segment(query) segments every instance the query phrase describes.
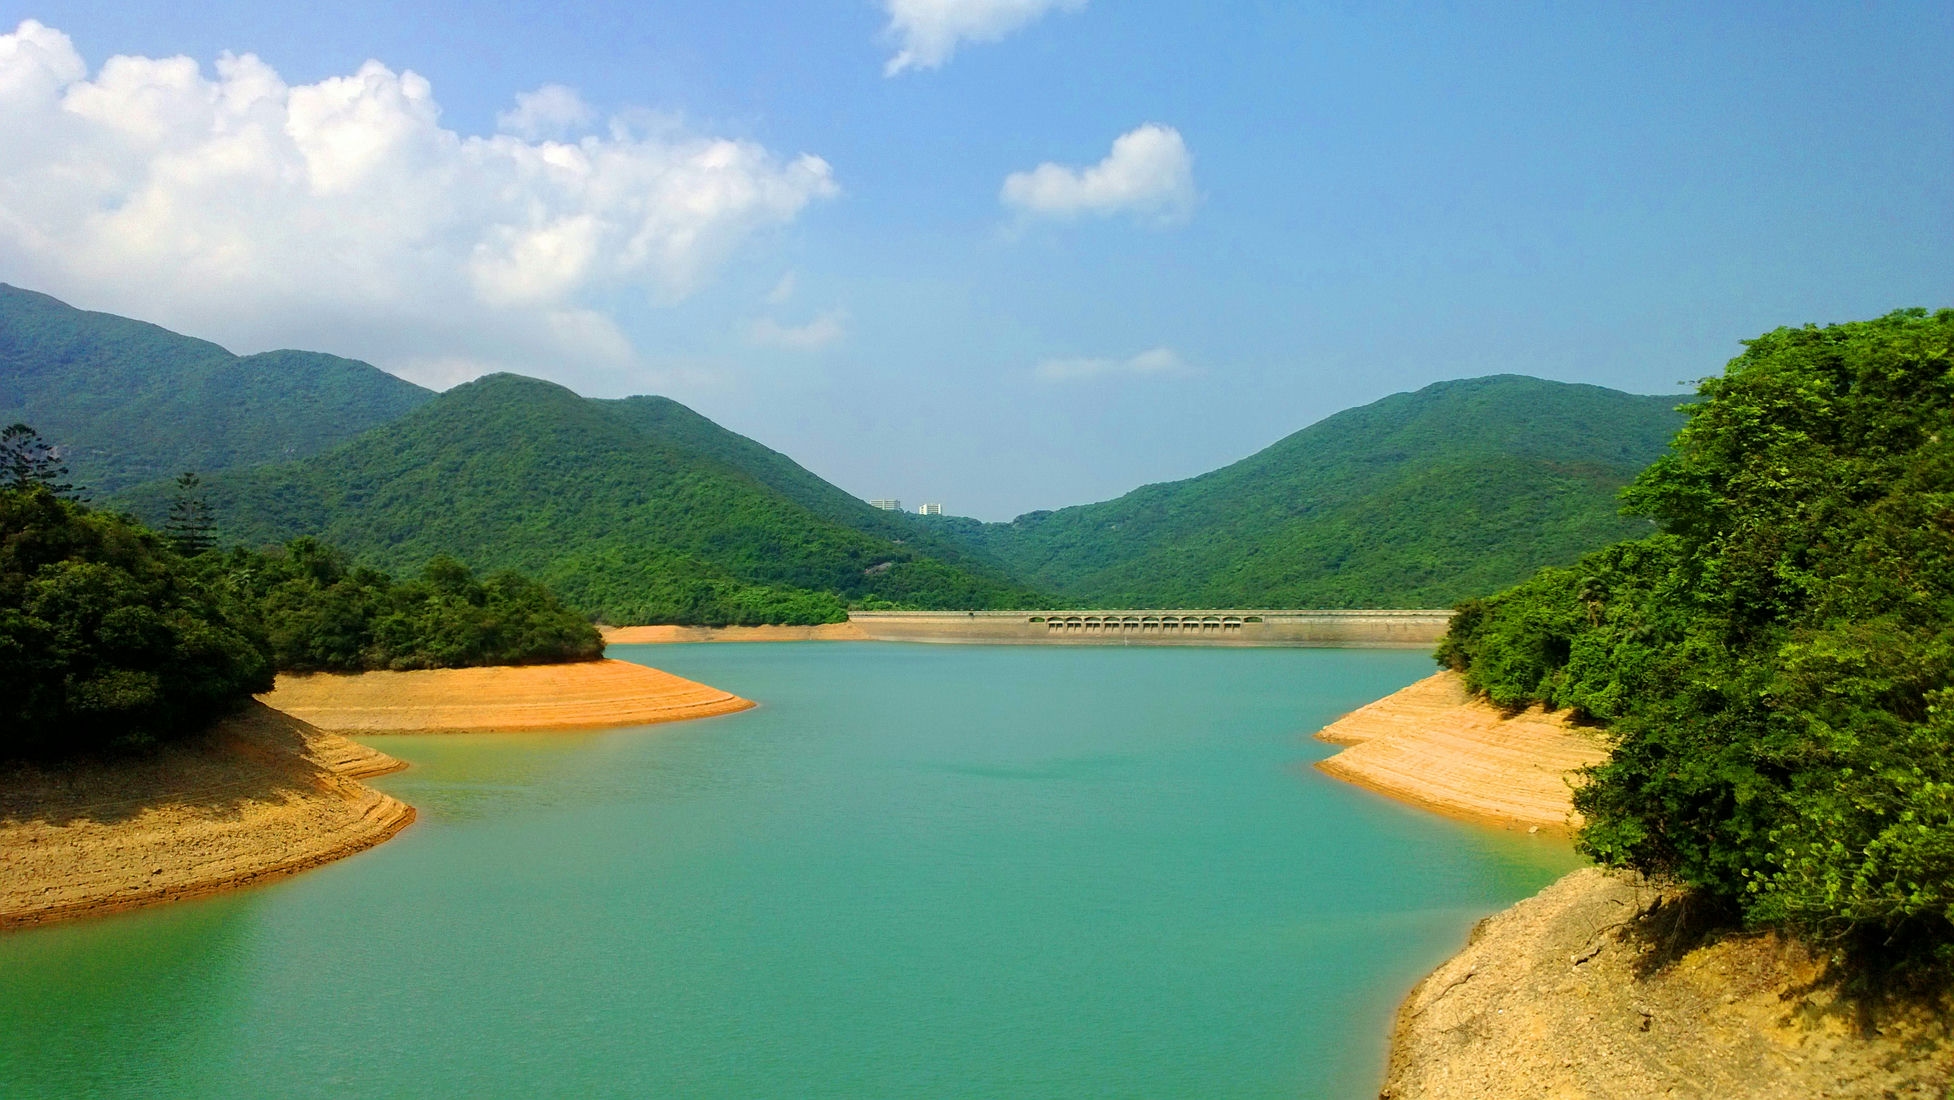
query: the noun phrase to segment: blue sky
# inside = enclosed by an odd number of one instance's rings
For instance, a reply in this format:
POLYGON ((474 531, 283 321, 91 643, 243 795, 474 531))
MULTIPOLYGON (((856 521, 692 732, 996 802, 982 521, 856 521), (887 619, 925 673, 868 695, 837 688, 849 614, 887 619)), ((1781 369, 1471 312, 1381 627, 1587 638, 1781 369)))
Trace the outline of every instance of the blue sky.
POLYGON ((433 385, 503 368, 555 379, 593 396, 666 392, 862 495, 933 501, 986 519, 1095 499, 1231 462, 1333 411, 1437 380, 1508 371, 1656 393, 1717 370, 1744 337, 1780 325, 1865 318, 1902 305, 1954 305, 1954 7, 1917 5, 1551 5, 1165 4, 1032 0, 522 4, 455 17, 451 4, 52 3, 0 11, 0 31, 34 19, 42 29, 0 50, 0 136, 23 160, 0 170, 0 279, 209 337, 242 351, 294 345, 356 356, 433 385), (207 142, 206 102, 237 100, 246 88, 258 105, 225 117, 237 141, 207 142), (585 153, 573 185, 547 164, 572 146, 585 153), (260 68, 219 67, 225 53, 256 56, 260 68), (906 43, 921 60, 889 74, 906 43), (149 60, 106 71, 113 54, 149 60))

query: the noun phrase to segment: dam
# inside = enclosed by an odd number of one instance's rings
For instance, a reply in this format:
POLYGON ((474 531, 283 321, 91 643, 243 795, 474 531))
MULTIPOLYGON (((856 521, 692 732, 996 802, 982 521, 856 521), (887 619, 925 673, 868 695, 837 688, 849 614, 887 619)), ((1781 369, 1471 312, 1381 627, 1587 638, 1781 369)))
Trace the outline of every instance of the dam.
POLYGON ((1436 609, 1344 610, 1215 609, 1150 609, 1128 610, 967 611, 850 611, 849 622, 872 640, 981 644, 1171 645, 1429 648, 1442 639, 1453 613, 1436 609))

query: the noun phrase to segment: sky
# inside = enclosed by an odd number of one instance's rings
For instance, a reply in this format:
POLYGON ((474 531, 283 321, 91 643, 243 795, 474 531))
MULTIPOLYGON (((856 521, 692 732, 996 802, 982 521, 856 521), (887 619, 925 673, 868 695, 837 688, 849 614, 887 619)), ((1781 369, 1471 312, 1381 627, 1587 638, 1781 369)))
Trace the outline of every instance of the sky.
POLYGON ((1227 464, 1333 412, 1445 379, 1511 372, 1648 393, 1682 392, 1766 330, 1954 302, 1954 5, 1147 3, 1136 0, 743 0, 449 4, 0 0, 0 280, 251 351, 293 346, 354 357, 438 389, 499 369, 548 378, 593 397, 661 392, 788 455, 851 492, 991 519, 1105 498, 1227 464))

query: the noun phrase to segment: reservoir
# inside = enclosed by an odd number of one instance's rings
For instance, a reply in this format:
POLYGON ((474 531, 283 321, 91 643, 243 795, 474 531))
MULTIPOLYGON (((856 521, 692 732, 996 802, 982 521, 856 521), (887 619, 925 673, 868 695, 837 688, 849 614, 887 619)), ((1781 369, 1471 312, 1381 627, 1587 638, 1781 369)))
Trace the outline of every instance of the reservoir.
POLYGON ((1460 947, 1473 921, 1530 894, 1576 864, 1564 841, 1451 822, 1325 778, 1308 766, 1334 749, 1308 739, 1322 724, 1431 672, 1424 651, 1106 648, 795 643, 613 647, 610 651, 760 702, 745 714, 665 726, 589 733, 378 738, 370 742, 414 766, 372 782, 418 808, 418 823, 381 847, 267 887, 0 937, 0 1097, 32 1097, 1368 1097, 1379 1084, 1392 1010, 1416 980, 1460 947))

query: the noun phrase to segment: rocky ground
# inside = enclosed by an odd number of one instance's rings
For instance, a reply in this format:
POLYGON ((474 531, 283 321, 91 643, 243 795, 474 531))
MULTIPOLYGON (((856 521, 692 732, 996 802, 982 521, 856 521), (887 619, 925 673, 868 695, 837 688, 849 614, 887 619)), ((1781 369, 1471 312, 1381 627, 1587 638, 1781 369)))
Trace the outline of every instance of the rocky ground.
POLYGON ((1630 877, 1587 869, 1569 875, 1534 897, 1481 923, 1466 949, 1422 982, 1399 1010, 1384 1100, 1623 1100, 1665 1097, 1813 1100, 1826 1097, 1943 1100, 1954 1094, 1954 1002, 1947 1000, 1854 1000, 1826 980, 1826 958, 1771 934, 1708 936, 1676 897, 1630 877))

